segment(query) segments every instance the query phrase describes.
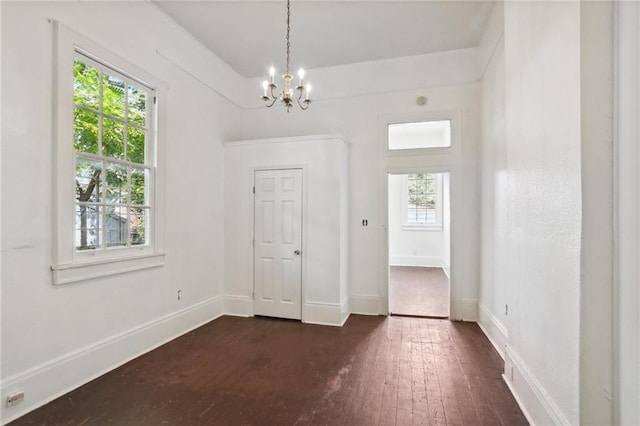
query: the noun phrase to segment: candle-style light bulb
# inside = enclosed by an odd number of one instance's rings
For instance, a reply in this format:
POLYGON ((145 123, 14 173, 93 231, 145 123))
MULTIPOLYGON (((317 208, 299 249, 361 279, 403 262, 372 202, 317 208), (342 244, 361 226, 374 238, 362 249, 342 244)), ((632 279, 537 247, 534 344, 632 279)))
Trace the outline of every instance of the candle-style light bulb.
POLYGON ((270 72, 271 81, 272 85, 274 82, 275 70, 276 69, 272 66, 271 65, 269 73, 270 72))
POLYGON ((306 95, 305 100, 309 100, 309 96, 311 89, 311 85, 309 84, 307 84, 306 91, 306 95))
POLYGON ((264 90, 264 95, 265 97, 268 96, 268 81, 264 80, 262 85, 264 90))
POLYGON ((299 86, 303 86, 303 80, 305 73, 304 69, 300 68, 298 72, 299 80, 299 86))

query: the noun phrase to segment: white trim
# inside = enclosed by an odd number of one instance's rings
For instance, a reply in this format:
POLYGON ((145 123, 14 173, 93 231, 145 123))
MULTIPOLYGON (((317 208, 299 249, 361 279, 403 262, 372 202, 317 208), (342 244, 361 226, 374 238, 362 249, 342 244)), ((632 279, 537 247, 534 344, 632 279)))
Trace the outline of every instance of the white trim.
POLYGON ((249 317, 253 316, 253 303, 252 299, 248 296, 236 295, 223 295, 224 303, 224 311, 225 315, 237 316, 244 317, 249 317))
POLYGON ((304 303, 306 313, 304 323, 342 327, 347 318, 343 318, 342 307, 341 303, 334 303, 322 302, 308 301, 304 303))
POLYGON ((444 259, 439 257, 433 256, 389 256, 389 266, 408 266, 427 267, 440 268, 445 269, 446 263, 444 259))
POLYGON ((3 380, 1 393, 3 402, 8 395, 18 390, 25 392, 25 400, 20 404, 13 407, 5 407, 2 411, 2 424, 7 423, 132 360, 221 316, 222 312, 222 297, 218 296, 164 316, 63 355, 3 380))
POLYGON ((349 300, 350 314, 371 315, 378 315, 383 314, 380 310, 380 297, 377 295, 349 295, 349 300))
POLYGON ((470 299, 464 298, 462 305, 462 321, 476 322, 478 318, 478 299, 470 299))
POLYGON ((237 146, 256 145, 276 143, 288 143, 295 142, 295 143, 324 141, 331 142, 335 140, 339 140, 344 144, 348 146, 349 144, 340 134, 328 134, 326 135, 315 135, 301 136, 277 138, 251 139, 249 140, 224 141, 222 146, 237 146))
POLYGON ((110 258, 100 259, 92 262, 76 263, 61 265, 55 265, 51 267, 53 274, 53 284, 57 285, 89 280, 119 274, 140 270, 163 266, 165 261, 165 253, 152 253, 133 257, 110 258))
POLYGON ((550 395, 538 380, 524 361, 514 350, 508 343, 505 349, 505 370, 504 379, 530 424, 537 425, 569 425, 571 424, 561 411, 550 395))
POLYGON ((505 359, 505 353, 508 336, 508 332, 506 328, 488 309, 482 302, 478 302, 478 320, 477 322, 480 328, 492 344, 503 360, 505 359))

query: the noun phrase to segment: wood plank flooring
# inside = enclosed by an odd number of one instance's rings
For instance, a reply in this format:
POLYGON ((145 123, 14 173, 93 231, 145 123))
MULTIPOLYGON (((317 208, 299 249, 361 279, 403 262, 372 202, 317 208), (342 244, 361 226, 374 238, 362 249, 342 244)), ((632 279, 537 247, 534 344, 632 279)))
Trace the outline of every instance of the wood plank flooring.
POLYGON ((449 318, 449 280, 442 268, 403 266, 390 266, 390 309, 393 314, 449 318))
POLYGON ((419 318, 353 316, 340 328, 303 324, 299 322, 264 318, 222 317, 122 366, 15 421, 12 425, 340 425, 523 425, 528 424, 501 377, 502 360, 476 324, 419 318))

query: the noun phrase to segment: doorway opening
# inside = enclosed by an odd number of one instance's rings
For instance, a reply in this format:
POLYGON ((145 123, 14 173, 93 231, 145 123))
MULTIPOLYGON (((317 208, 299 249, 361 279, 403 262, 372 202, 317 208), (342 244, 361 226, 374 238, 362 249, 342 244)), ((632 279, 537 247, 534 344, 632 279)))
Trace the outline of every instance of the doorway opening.
POLYGON ((433 173, 424 172, 402 174, 388 174, 388 210, 389 308, 390 315, 441 318, 449 318, 450 312, 450 225, 450 176, 448 172, 433 173))

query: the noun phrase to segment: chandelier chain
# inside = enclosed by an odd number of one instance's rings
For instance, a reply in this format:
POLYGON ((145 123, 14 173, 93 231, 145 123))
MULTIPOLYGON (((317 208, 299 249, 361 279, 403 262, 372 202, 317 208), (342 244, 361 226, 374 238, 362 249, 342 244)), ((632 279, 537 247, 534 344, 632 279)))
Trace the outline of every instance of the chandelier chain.
POLYGON ((286 68, 286 74, 289 74, 290 64, 290 10, 290 0, 287 0, 287 28, 286 37, 287 47, 286 68))

